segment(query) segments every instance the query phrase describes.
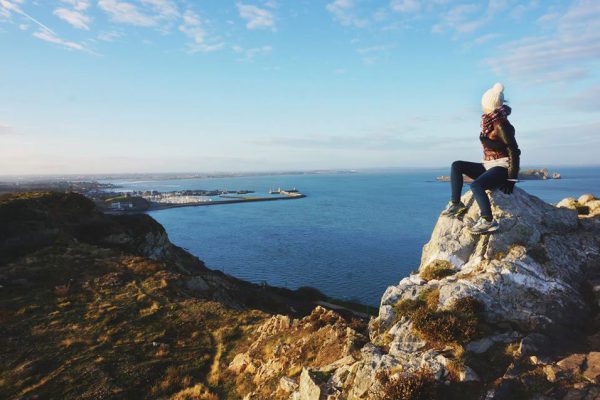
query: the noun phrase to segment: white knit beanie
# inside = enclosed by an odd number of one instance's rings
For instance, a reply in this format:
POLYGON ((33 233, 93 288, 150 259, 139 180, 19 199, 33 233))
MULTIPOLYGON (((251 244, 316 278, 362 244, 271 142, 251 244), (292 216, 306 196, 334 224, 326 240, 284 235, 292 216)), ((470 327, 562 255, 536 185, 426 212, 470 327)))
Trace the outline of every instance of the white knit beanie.
POLYGON ((496 83, 493 87, 489 89, 483 94, 481 102, 482 106, 483 113, 486 114, 492 113, 495 110, 500 107, 504 104, 504 94, 503 96, 504 86, 500 83, 496 83))

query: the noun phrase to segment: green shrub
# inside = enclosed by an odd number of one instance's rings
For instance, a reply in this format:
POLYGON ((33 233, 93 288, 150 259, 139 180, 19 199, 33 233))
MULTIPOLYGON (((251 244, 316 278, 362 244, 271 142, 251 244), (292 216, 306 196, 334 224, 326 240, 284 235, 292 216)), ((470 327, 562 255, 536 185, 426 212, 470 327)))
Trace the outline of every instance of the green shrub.
POLYGON ((427 281, 436 279, 440 279, 453 274, 456 272, 452 264, 445 260, 435 260, 423 268, 423 269, 420 273, 421 278, 427 281))

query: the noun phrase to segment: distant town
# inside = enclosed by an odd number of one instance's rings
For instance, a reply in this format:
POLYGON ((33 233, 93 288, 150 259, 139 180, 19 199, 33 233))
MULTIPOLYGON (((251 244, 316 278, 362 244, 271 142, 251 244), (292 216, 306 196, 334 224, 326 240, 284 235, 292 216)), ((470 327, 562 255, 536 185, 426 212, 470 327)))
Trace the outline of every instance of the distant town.
POLYGON ((306 197, 295 188, 286 189, 276 188, 259 195, 252 190, 230 190, 226 189, 206 190, 185 190, 161 192, 155 190, 141 191, 120 191, 121 187, 115 184, 83 181, 49 180, 51 181, 0 182, 0 194, 4 193, 34 191, 51 191, 80 193, 93 200, 100 209, 106 212, 113 213, 140 212, 158 210, 177 207, 202 206, 249 202, 298 199, 306 197))

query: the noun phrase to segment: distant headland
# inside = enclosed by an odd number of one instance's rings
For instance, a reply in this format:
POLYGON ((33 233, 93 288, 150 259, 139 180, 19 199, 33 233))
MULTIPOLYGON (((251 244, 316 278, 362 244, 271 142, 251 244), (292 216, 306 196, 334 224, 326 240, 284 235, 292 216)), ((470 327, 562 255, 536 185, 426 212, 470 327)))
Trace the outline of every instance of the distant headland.
MULTIPOLYGON (((521 180, 542 180, 557 179, 561 179, 561 174, 557 172, 550 173, 546 167, 541 169, 526 169, 519 172, 518 179, 521 180)), ((437 176, 435 181, 442 182, 450 182, 450 176, 437 176)), ((469 177, 465 176, 465 182, 470 182, 473 180, 469 177)))

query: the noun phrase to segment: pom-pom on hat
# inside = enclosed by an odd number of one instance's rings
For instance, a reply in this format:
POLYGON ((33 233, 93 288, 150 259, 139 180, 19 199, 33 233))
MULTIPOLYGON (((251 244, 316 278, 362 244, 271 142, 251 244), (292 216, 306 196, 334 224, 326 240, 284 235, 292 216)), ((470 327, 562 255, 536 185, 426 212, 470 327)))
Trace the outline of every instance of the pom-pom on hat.
POLYGON ((504 96, 503 94, 504 90, 504 86, 500 83, 496 83, 493 87, 489 89, 483 94, 481 102, 482 106, 483 113, 486 114, 492 113, 495 110, 500 107, 504 104, 504 96))

